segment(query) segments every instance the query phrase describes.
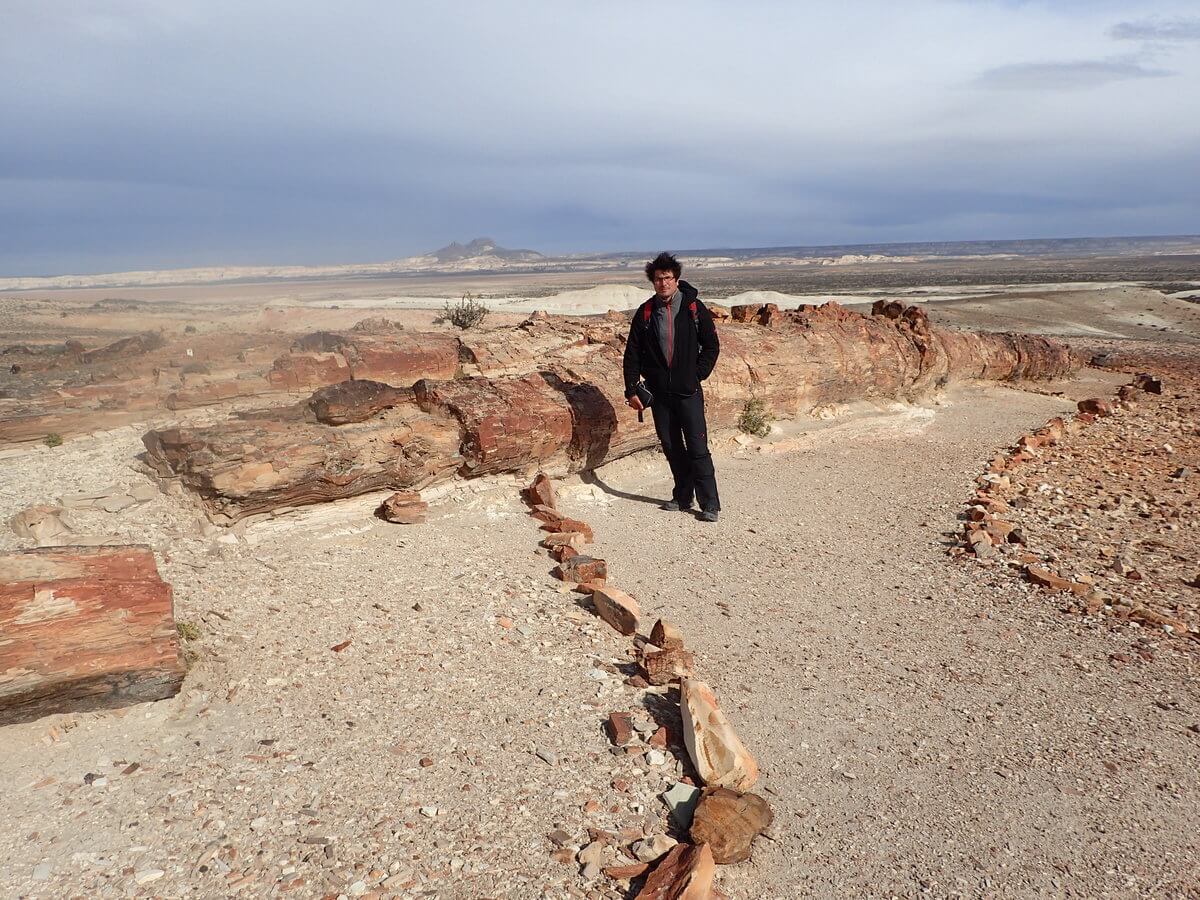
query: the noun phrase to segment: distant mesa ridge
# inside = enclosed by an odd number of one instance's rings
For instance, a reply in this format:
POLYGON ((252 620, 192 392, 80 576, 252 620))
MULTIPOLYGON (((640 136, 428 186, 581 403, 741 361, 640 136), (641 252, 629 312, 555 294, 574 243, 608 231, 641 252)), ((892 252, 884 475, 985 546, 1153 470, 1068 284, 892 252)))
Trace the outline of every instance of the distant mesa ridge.
POLYGON ((456 241, 431 253, 441 263, 454 262, 487 256, 514 261, 533 261, 545 258, 543 254, 530 250, 502 248, 491 238, 482 237, 475 239, 464 245, 456 241))

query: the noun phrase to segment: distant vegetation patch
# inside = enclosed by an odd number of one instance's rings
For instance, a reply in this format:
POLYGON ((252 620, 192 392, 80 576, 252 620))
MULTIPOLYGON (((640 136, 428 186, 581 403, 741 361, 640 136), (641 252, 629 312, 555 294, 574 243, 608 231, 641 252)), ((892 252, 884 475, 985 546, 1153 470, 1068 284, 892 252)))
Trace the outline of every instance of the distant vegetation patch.
POLYGON ((488 313, 487 307, 468 291, 458 302, 447 301, 443 309, 443 318, 447 320, 460 329, 467 329, 481 324, 488 313))
POLYGON ((763 401, 757 398, 752 398, 746 402, 738 420, 738 429, 744 433, 764 438, 770 431, 770 424, 773 418, 763 401))

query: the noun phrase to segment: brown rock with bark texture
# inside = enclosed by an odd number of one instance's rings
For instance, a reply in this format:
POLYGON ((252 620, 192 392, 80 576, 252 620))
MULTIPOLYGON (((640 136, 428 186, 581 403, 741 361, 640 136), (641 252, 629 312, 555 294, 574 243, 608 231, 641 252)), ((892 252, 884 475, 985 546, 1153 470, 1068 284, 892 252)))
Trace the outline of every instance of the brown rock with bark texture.
MULTIPOLYGON (((340 426, 295 426, 295 411, 281 410, 244 422, 230 422, 201 429, 154 431, 146 437, 150 462, 164 475, 175 475, 200 495, 215 520, 228 521, 300 503, 351 496, 383 487, 415 489, 436 480, 541 469, 576 473, 657 443, 652 429, 637 426, 635 414, 625 407, 620 361, 627 320, 619 316, 586 321, 549 317, 468 339, 479 370, 510 373, 448 380, 422 379, 413 386, 413 399, 376 413, 369 403, 349 412, 366 420, 340 426), (485 360, 505 356, 493 366, 485 360)), ((710 428, 732 427, 750 396, 758 396, 780 417, 802 414, 820 405, 870 398, 912 398, 954 379, 1052 378, 1069 372, 1077 365, 1066 346, 1040 337, 941 331, 931 327, 921 310, 908 309, 898 319, 860 315, 833 304, 773 314, 770 329, 752 323, 723 325, 721 359, 705 387, 710 428)), ((404 380, 370 373, 403 369, 399 363, 364 363, 409 352, 392 338, 344 336, 307 342, 295 356, 314 355, 338 371, 314 376, 316 384, 368 377, 403 386, 404 380)), ((554 507, 552 494, 530 502, 554 507)), ((403 331, 404 342, 430 337, 403 331)))
POLYGON ((693 654, 679 645, 657 652, 647 650, 642 656, 641 663, 649 683, 658 686, 669 684, 694 675, 695 658, 693 654))
POLYGON ((396 388, 384 383, 368 380, 353 380, 327 386, 319 389, 309 398, 308 405, 318 422, 332 426, 364 421, 387 409, 412 398, 412 390, 396 388))
POLYGON ((678 628, 667 620, 659 619, 652 628, 649 641, 656 646, 663 649, 684 648, 684 642, 682 634, 678 628))
POLYGON ((565 517, 560 517, 555 521, 546 523, 541 526, 543 530, 555 532, 572 532, 582 535, 585 543, 592 543, 594 538, 592 530, 585 522, 565 517))
POLYGON ((547 549, 553 550, 556 548, 566 546, 576 551, 582 550, 586 542, 586 538, 583 534, 576 532, 554 532, 547 535, 541 542, 541 546, 547 549))
POLYGON ((48 714, 124 706, 173 696, 180 688, 185 673, 174 620, 171 588, 159 577, 152 551, 143 545, 95 548, 65 547, 0 554, 0 713, 0 724, 31 720, 48 714))
POLYGON ((711 850, 707 845, 677 844, 657 865, 646 881, 642 889, 636 896, 636 900, 713 900, 712 882, 715 875, 715 865, 711 850))
POLYGON ((716 865, 724 865, 743 861, 750 858, 753 839, 773 823, 773 814, 768 803, 760 796, 719 787, 704 789, 695 811, 689 834, 695 844, 709 844, 716 865))
POLYGON ((582 584, 586 583, 604 585, 607 575, 607 566, 604 560, 580 554, 564 560, 555 568, 554 573, 560 580, 582 584))
MULTIPOLYGON (((622 635, 633 635, 637 630, 641 610, 636 600, 625 592, 610 586, 594 587, 591 593, 592 600, 598 615, 622 635)), ((587 579, 595 584, 596 579, 587 579)))
POLYGON ((1145 392, 1156 394, 1161 394, 1163 385, 1161 379, 1152 375, 1145 373, 1139 373, 1134 379, 1132 383, 1135 387, 1145 392))
POLYGON ((380 516, 390 522, 398 524, 416 524, 423 523, 426 519, 428 504, 422 500, 418 492, 397 492, 383 502, 379 510, 380 516))
POLYGON ((1113 406, 1111 401, 1100 398, 1092 398, 1079 401, 1077 405, 1079 412, 1095 416, 1104 417, 1113 415, 1113 406))
POLYGON ((580 554, 579 550, 567 543, 555 546, 550 549, 550 556, 557 562, 564 562, 580 554))
POLYGON ((754 758, 744 747, 720 708, 708 684, 690 679, 683 679, 681 686, 681 707, 685 743, 698 773, 706 785, 726 787, 742 791, 748 790, 758 778, 758 767, 754 758))

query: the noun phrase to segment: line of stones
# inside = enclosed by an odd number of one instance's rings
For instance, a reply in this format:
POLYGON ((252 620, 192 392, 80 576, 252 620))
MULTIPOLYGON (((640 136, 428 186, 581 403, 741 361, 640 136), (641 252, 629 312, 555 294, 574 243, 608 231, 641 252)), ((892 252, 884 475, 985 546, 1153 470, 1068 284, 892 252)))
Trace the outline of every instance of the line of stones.
MULTIPOLYGON (((636 843, 629 851, 638 862, 602 869, 606 876, 622 884, 647 875, 636 900, 707 900, 723 896, 712 886, 716 866, 748 860, 754 838, 770 826, 774 815, 765 799, 747 791, 758 778, 758 764, 739 740, 708 685, 693 678, 695 659, 676 626, 658 619, 647 640, 637 635, 641 613, 636 598, 608 584, 607 562, 580 551, 595 538, 587 523, 563 515, 558 509, 552 483, 546 475, 540 472, 524 493, 531 514, 548 534, 540 542, 558 564, 552 574, 582 593, 589 594, 597 615, 622 635, 634 637, 642 673, 627 680, 635 689, 679 683, 684 744, 704 788, 700 791, 686 778, 662 796, 679 828, 686 830, 691 843, 649 839, 636 843)), ((630 713, 612 712, 605 726, 614 745, 620 748, 634 739, 630 713)), ((594 841, 578 853, 586 878, 598 875, 602 844, 594 841)), ((651 746, 666 750, 667 739, 665 726, 650 739, 651 746)))

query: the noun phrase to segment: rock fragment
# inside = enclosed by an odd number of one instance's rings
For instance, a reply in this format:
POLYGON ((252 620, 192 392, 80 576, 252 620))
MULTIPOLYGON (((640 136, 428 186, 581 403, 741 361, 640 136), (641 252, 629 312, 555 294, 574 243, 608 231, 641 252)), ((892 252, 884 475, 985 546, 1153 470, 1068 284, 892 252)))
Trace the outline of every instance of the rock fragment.
POLYGON ((394 494, 385 500, 379 509, 379 515, 387 521, 398 524, 419 524, 425 522, 428 508, 428 504, 422 501, 418 492, 402 491, 394 494))
POLYGON ((639 605, 633 597, 618 589, 607 586, 595 586, 591 592, 591 597, 597 613, 602 619, 623 635, 632 635, 637 631, 640 614, 639 605))
POLYGON ((648 876, 642 889, 636 896, 636 900, 711 900, 713 893, 712 883, 715 873, 715 865, 710 848, 706 845, 677 844, 648 876))
POLYGON ((678 628, 667 620, 658 619, 652 629, 649 642, 662 649, 684 648, 684 640, 682 634, 678 628))
POLYGON ((758 767, 754 758, 745 748, 720 708, 712 691, 706 683, 685 678, 681 685, 681 706, 685 743, 697 771, 706 785, 726 787, 741 791, 748 790, 758 778, 758 767))
POLYGON ((679 646, 656 652, 647 650, 643 652, 641 663, 648 681, 651 685, 662 686, 693 676, 695 663, 693 653, 679 646))
POLYGON ((750 857, 753 839, 772 824, 773 814, 768 803, 760 796, 717 787, 704 789, 695 811, 689 833, 693 843, 710 845, 715 863, 721 865, 744 861, 750 857))
POLYGON ((554 575, 561 580, 581 584, 587 583, 603 585, 607 577, 607 566, 604 560, 580 554, 562 561, 554 570, 554 575))

